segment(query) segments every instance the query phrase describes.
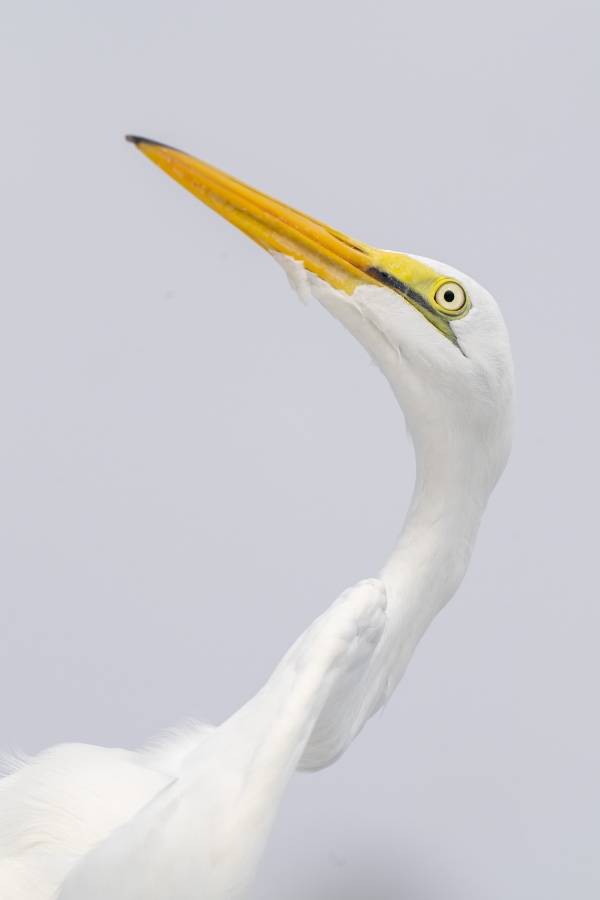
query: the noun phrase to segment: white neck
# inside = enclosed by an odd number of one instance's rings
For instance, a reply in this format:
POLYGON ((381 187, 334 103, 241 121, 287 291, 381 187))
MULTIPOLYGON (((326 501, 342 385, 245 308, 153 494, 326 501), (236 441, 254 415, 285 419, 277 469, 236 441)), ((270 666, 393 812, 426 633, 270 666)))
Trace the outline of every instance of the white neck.
MULTIPOLYGON (((401 678, 420 638, 433 619, 457 589, 467 568, 483 510, 491 488, 490 483, 474 484, 474 473, 468 465, 457 466, 452 459, 473 460, 473 453, 442 453, 437 442, 432 442, 427 450, 416 443, 417 471, 415 490, 403 529, 379 576, 385 587, 387 602, 385 630, 358 685, 351 677, 346 684, 341 683, 326 705, 316 725, 301 762, 301 768, 308 770, 328 765, 342 754, 370 717, 385 703, 401 678)), ((475 465, 473 470, 483 472, 485 467, 475 465)))
POLYGON ((417 476, 412 501, 401 533, 379 576, 385 585, 388 598, 388 627, 372 665, 378 676, 368 686, 368 697, 364 697, 366 718, 384 703, 402 676, 418 642, 432 620, 454 594, 466 571, 490 488, 488 484, 476 484, 477 465, 453 464, 452 459, 468 460, 473 464, 473 455, 463 452, 455 455, 454 448, 438 444, 425 451, 416 446, 417 476))

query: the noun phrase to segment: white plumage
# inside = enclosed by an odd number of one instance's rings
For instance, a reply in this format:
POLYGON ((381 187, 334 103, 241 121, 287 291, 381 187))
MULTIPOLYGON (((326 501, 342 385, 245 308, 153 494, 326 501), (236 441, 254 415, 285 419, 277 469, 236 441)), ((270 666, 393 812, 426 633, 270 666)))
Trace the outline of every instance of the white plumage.
POLYGON ((289 650, 263 689, 219 728, 198 724, 168 733, 154 745, 137 752, 75 744, 56 746, 19 765, 0 782, 0 895, 3 900, 107 900, 142 900, 242 897, 253 876, 283 791, 297 764, 316 721, 333 689, 347 676, 353 684, 363 673, 385 626, 385 590, 375 578, 345 592, 328 611, 315 621, 289 650))
POLYGON ((511 443, 514 387, 509 343, 499 310, 490 295, 470 278, 443 264, 408 255, 383 253, 351 240, 171 148, 134 138, 145 154, 273 253, 301 298, 312 294, 361 342, 388 380, 402 408, 414 442, 417 465, 416 490, 401 534, 378 578, 365 581, 345 592, 292 646, 262 690, 220 727, 192 723, 164 735, 148 748, 135 752, 73 744, 55 747, 30 760, 18 761, 0 783, 0 899, 5 900, 208 900, 243 897, 252 879, 285 786, 295 769, 316 770, 335 761, 397 685, 424 630, 455 591, 465 573, 486 502, 508 458, 511 443))

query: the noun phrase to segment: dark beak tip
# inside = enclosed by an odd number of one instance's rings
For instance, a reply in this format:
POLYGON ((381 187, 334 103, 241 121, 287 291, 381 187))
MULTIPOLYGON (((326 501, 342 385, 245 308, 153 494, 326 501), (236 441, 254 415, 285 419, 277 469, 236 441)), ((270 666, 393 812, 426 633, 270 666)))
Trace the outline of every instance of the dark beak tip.
POLYGON ((136 146, 142 144, 159 147, 169 150, 174 150, 179 153, 176 148, 158 141, 140 136, 127 134, 129 135, 125 135, 125 140, 132 143, 136 146))

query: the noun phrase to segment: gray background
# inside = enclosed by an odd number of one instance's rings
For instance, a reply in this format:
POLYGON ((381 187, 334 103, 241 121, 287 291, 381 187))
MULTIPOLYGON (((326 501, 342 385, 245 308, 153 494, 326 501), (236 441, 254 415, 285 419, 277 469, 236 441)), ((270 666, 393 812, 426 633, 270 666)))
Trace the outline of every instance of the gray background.
POLYGON ((177 145, 364 241, 445 260, 479 279, 499 300, 511 332, 518 382, 518 421, 512 461, 489 505, 468 575, 458 595, 430 628, 394 698, 333 769, 292 780, 252 897, 279 900, 477 900, 600 897, 598 511, 598 134, 597 23, 594 2, 427 3, 213 2, 106 0, 102 3, 3 1, 1 33, 1 413, 2 545, 0 746, 30 752, 70 739, 132 748, 188 713, 220 722, 259 687, 298 632, 349 584, 376 573, 399 529, 412 488, 413 455, 390 390, 361 348, 315 303, 303 309, 272 259, 162 174, 121 138, 130 131, 177 145))

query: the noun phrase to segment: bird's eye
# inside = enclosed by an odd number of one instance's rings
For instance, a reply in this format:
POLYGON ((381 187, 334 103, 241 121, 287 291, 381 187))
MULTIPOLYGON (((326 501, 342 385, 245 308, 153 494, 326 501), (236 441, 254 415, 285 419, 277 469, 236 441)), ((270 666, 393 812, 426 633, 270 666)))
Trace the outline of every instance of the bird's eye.
POLYGON ((455 282, 446 282, 437 289, 435 296, 435 301, 442 309, 454 312, 461 310, 465 306, 466 300, 466 295, 462 286, 455 282))

